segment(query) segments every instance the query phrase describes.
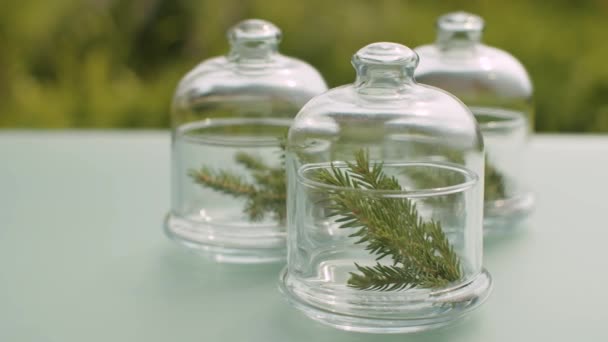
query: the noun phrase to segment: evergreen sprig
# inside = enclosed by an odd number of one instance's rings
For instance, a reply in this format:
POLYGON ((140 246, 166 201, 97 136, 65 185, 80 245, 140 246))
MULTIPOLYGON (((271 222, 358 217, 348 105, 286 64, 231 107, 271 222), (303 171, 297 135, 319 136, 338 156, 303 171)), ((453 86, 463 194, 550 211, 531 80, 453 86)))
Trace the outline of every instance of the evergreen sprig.
MULTIPOLYGON (((411 170, 404 174, 419 188, 440 187, 448 186, 457 184, 463 181, 463 177, 458 174, 448 174, 445 172, 434 172, 431 170, 422 169, 418 170, 411 170)), ((484 177, 484 201, 487 202, 503 199, 507 196, 506 185, 506 180, 502 173, 499 171, 486 159, 484 177)), ((452 159, 451 162, 459 163, 463 163, 462 160, 452 159)), ((443 200, 443 198, 439 198, 436 200, 443 200)))
POLYGON ((196 183, 234 197, 247 199, 243 210, 248 216, 251 221, 258 221, 270 215, 280 223, 284 222, 286 214, 286 192, 285 171, 283 159, 284 152, 281 151, 281 165, 277 167, 272 167, 263 162, 260 158, 243 152, 236 153, 234 158, 237 163, 245 167, 250 173, 253 182, 249 182, 239 175, 227 170, 217 170, 207 167, 190 171, 189 175, 196 183))
POLYGON ((488 160, 486 156, 484 179, 484 199, 486 202, 493 201, 506 198, 507 195, 505 178, 502 173, 497 170, 488 160))
POLYGON ((350 287, 363 290, 378 290, 385 291, 415 288, 440 288, 461 278, 462 274, 459 258, 445 235, 439 222, 432 220, 425 220, 419 216, 415 203, 406 198, 388 198, 353 190, 403 190, 396 178, 387 176, 383 171, 383 163, 370 164, 368 154, 361 150, 355 154, 355 162, 347 162, 345 167, 341 168, 332 163, 331 169, 320 169, 315 176, 316 181, 346 189, 333 189, 328 192, 329 208, 328 217, 334 217, 340 228, 356 230, 349 236, 357 238, 356 244, 366 244, 365 249, 376 256, 377 261, 387 257, 392 258, 392 265, 384 265, 378 262, 375 266, 363 266, 354 263, 359 273, 352 272, 348 281, 350 287))
MULTIPOLYGON (((507 197, 506 177, 495 167, 486 155, 484 167, 485 168, 484 177, 484 201, 487 202, 503 199, 507 197)), ((456 174, 449 175, 444 172, 435 172, 420 169, 420 170, 409 170, 406 175, 416 186, 420 188, 439 187, 453 185, 462 181, 462 177, 456 174)), ((446 160, 456 164, 463 165, 465 161, 461 154, 454 151, 442 151, 446 160)))

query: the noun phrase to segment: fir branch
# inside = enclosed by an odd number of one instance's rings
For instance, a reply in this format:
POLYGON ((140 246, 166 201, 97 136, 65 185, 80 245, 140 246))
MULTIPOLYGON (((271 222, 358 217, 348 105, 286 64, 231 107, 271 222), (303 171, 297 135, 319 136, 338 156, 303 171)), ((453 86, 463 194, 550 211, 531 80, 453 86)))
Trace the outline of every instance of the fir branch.
POLYGON ((280 223, 284 223, 286 216, 286 187, 284 161, 284 143, 282 139, 280 157, 281 163, 279 167, 272 167, 263 162, 261 158, 242 152, 237 152, 234 157, 236 163, 245 167, 249 172, 254 182, 249 183, 241 176, 227 170, 215 170, 204 166, 199 171, 190 171, 189 175, 198 184, 237 198, 245 198, 246 200, 243 210, 248 216, 251 221, 259 221, 270 215, 280 223))
POLYGON ((486 158, 484 177, 484 201, 493 201, 506 198, 507 194, 505 177, 493 166, 490 163, 486 158))
MULTIPOLYGON (((372 267, 355 265, 359 273, 352 273, 347 285, 362 290, 399 290, 417 287, 426 288, 437 288, 442 287, 461 278, 462 273, 459 259, 444 233, 439 222, 423 220, 418 214, 415 204, 406 198, 388 198, 366 194, 361 191, 343 190, 329 190, 329 217, 334 217, 340 228, 346 228, 355 230, 350 236, 357 238, 356 244, 366 244, 365 248, 379 260, 389 256, 392 260, 393 266, 388 266, 378 263, 372 267)), ((383 171, 383 164, 377 163, 370 165, 368 155, 362 151, 355 153, 355 163, 350 162, 342 169, 333 164, 330 170, 324 169, 319 170, 315 177, 318 182, 345 188, 365 190, 403 190, 396 178, 387 176, 383 171)))
POLYGON ((234 159, 237 163, 242 165, 248 169, 254 171, 260 171, 267 170, 268 166, 259 159, 249 154, 242 152, 237 152, 234 159))
POLYGON ((406 267, 391 266, 378 263, 374 267, 361 266, 355 263, 355 266, 360 273, 361 274, 352 273, 348 283, 351 287, 361 289, 387 291, 408 289, 412 287, 412 283, 409 279, 414 279, 417 275, 414 269, 406 267))
MULTIPOLYGON (((415 184, 417 188, 429 188, 444 187, 457 184, 463 181, 462 176, 457 174, 448 175, 444 172, 430 172, 427 170, 409 170, 405 175, 415 184)), ((493 201, 506 198, 507 194, 506 180, 504 175, 495 167, 491 163, 486 155, 484 167, 485 167, 484 178, 484 202, 493 201)), ((455 153, 448 153, 446 157, 449 162, 460 164, 464 164, 464 159, 455 153)))
POLYGON ((257 192, 254 186, 246 182, 239 176, 224 170, 215 171, 207 167, 203 167, 197 171, 190 171, 189 176, 197 183, 223 193, 237 197, 250 196, 257 192))

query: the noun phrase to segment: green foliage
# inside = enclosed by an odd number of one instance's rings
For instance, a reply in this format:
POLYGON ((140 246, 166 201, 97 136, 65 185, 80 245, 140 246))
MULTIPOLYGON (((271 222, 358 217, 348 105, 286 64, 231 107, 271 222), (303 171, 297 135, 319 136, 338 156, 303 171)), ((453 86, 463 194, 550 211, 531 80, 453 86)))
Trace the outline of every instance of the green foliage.
POLYGON ((521 0, 503 1, 475 1, 455 0, 447 2, 414 0, 336 1, 224 0, 220 1, 158 0, 92 1, 70 0, 0 2, 0 101, 0 127, 166 127, 169 123, 168 111, 172 95, 179 78, 200 61, 227 52, 226 29, 243 18, 260 17, 275 22, 283 31, 285 38, 280 50, 309 62, 320 70, 331 86, 352 82, 353 71, 348 61, 353 53, 362 46, 374 41, 397 41, 412 47, 434 41, 434 19, 445 12, 461 9, 480 14, 488 24, 483 41, 511 52, 527 67, 535 84, 536 96, 536 127, 539 131, 608 132, 608 69, 605 62, 608 46, 602 43, 605 39, 608 8, 603 0, 545 2, 521 0))
MULTIPOLYGON (((330 190, 328 196, 329 217, 335 217, 341 228, 356 230, 349 236, 357 238, 356 244, 365 244, 365 248, 369 253, 377 256, 376 261, 389 256, 392 260, 392 265, 383 265, 379 263, 371 267, 354 264, 360 273, 352 273, 347 285, 362 290, 399 290, 417 287, 424 288, 440 288, 461 278, 462 272, 459 259, 444 233, 439 222, 432 220, 424 220, 419 215, 415 204, 406 198, 396 198, 376 197, 365 191, 330 190)), ((332 164, 331 171, 322 168, 316 175, 316 181, 339 187, 362 190, 403 190, 396 178, 387 176, 383 171, 383 165, 378 163, 371 165, 367 154, 360 150, 355 156, 356 163, 349 162, 344 170, 332 164)))
MULTIPOLYGON (((426 170, 419 170, 415 171, 408 171, 406 175, 411 179, 418 188, 427 188, 446 187, 452 185, 458 184, 463 181, 462 176, 457 174, 448 174, 426 170)), ((484 183, 484 201, 488 202, 507 198, 506 183, 505 176, 490 163, 486 156, 485 162, 484 183)), ((460 158, 456 157, 456 154, 451 154, 448 161, 462 165, 465 162, 460 158)), ((440 197, 438 200, 442 200, 440 197)))
POLYGON ((503 175, 490 163, 488 162, 488 158, 486 157, 484 177, 484 202, 489 202, 507 198, 506 186, 506 182, 503 175))
POLYGON ((255 183, 248 183, 242 176, 226 170, 215 170, 208 167, 203 167, 198 170, 192 170, 189 175, 197 183, 204 186, 237 198, 246 198, 246 203, 243 210, 249 217, 253 221, 258 221, 263 219, 266 215, 270 215, 279 222, 284 222, 286 214, 285 206, 286 198, 285 170, 283 164, 279 167, 272 167, 267 165, 260 159, 246 153, 240 152, 235 155, 235 161, 245 167, 250 173, 255 183))

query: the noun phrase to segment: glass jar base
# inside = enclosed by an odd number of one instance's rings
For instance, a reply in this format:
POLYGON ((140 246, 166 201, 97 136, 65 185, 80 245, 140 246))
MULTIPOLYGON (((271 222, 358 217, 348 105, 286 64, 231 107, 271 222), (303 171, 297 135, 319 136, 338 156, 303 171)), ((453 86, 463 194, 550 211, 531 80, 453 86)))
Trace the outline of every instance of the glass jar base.
MULTIPOLYGON (((409 303, 402 300, 388 300, 380 307, 368 307, 369 315, 364 314, 361 310, 361 306, 369 304, 363 301, 354 305, 351 301, 347 301, 356 310, 351 310, 347 307, 338 308, 334 302, 326 307, 318 306, 319 298, 311 298, 314 294, 296 289, 296 284, 285 267, 280 275, 279 288, 290 304, 312 319, 321 323, 338 329, 357 332, 385 334, 398 333, 410 333, 424 331, 448 325, 461 318, 484 302, 491 290, 492 282, 490 275, 485 269, 473 280, 463 285, 445 290, 441 290, 431 294, 424 300, 413 300, 409 303)), ((366 291, 368 295, 373 291, 366 291)))
POLYGON ((486 202, 484 206, 484 232, 486 235, 498 231, 503 231, 515 228, 521 224, 533 211, 535 204, 535 198, 532 192, 527 192, 518 196, 506 199, 498 200, 490 202, 486 202))
POLYGON ((182 219, 171 214, 168 214, 165 219, 164 230, 165 234, 172 240, 197 252, 204 256, 221 263, 246 264, 259 264, 285 262, 286 256, 286 251, 284 237, 273 236, 266 239, 258 238, 254 238, 247 236, 237 238, 233 237, 222 236, 217 233, 217 229, 209 225, 194 224, 187 220, 182 219))

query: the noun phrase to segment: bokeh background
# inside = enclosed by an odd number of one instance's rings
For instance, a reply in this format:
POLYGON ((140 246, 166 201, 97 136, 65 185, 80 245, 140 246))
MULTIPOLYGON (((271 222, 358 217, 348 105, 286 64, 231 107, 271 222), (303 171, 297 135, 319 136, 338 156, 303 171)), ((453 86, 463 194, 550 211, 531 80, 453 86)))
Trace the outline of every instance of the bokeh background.
POLYGON ((263 0, 255 1, 233 0, 206 1, 202 0, 2 0, 0 4, 0 127, 39 128, 156 128, 169 126, 168 110, 174 88, 182 75, 203 59, 228 52, 225 31, 239 20, 255 17, 272 21, 283 30, 284 36, 281 51, 309 62, 320 70, 330 86, 352 82, 354 74, 349 62, 352 54, 361 47, 373 41, 396 41, 412 47, 434 41, 434 23, 437 16, 449 11, 464 10, 481 15, 486 20, 485 43, 505 49, 520 59, 527 68, 534 82, 536 94, 536 130, 546 132, 608 132, 608 0, 556 0, 546 1, 512 0, 507 1, 471 0, 464 1, 412 0, 263 0))

